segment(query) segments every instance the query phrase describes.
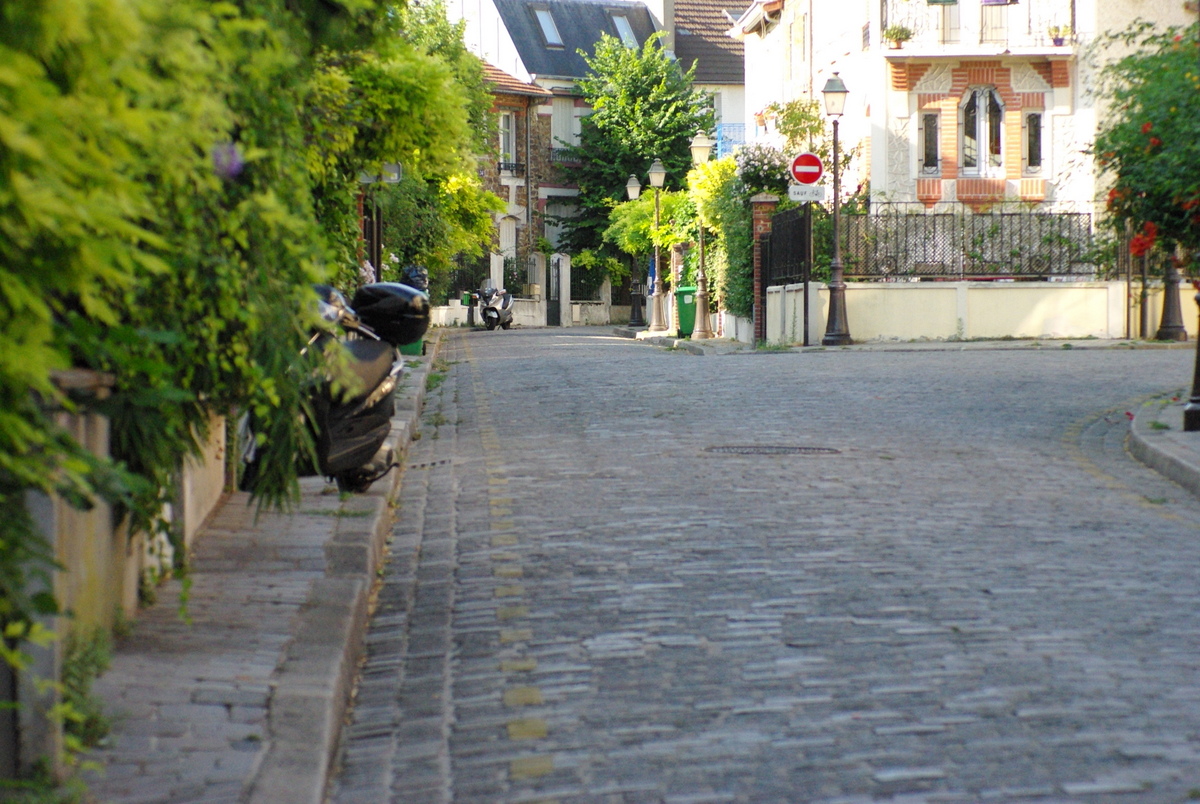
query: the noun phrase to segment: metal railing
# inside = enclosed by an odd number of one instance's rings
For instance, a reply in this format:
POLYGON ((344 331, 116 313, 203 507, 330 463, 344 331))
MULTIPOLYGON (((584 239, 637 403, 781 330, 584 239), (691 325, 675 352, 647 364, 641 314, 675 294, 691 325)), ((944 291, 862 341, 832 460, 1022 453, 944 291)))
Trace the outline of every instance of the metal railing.
POLYGON ((737 147, 745 143, 745 125, 734 123, 717 124, 716 130, 717 150, 717 157, 724 157, 732 154, 737 147))
POLYGON ((601 297, 600 291, 603 284, 602 280, 596 280, 581 268, 573 267, 571 273, 570 299, 577 302, 600 301, 601 297))
POLYGON ((808 252, 811 213, 806 205, 781 212, 773 216, 771 233, 764 243, 766 250, 763 262, 765 267, 764 287, 797 283, 809 280, 811 272, 811 263, 808 252))
POLYGON ((1094 278, 1097 272, 1092 212, 1053 211, 1047 212, 1018 207, 998 207, 987 213, 973 213, 965 205, 954 211, 927 212, 921 204, 875 203, 868 214, 843 214, 844 238, 843 256, 846 276, 877 279, 953 278, 962 279, 1026 278, 1094 278))

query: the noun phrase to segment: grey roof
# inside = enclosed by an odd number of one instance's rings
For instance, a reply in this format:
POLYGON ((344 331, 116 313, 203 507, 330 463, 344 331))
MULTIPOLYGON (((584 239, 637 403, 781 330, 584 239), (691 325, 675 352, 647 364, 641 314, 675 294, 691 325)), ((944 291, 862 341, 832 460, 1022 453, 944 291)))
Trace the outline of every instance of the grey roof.
POLYGON ((725 35, 731 23, 726 11, 729 6, 721 0, 675 0, 675 54, 684 69, 688 69, 696 62, 695 82, 701 84, 742 84, 744 80, 744 44, 725 35))
POLYGON ((582 78, 589 73, 586 63, 577 51, 582 50, 590 55, 603 32, 618 37, 618 32, 612 20, 612 13, 625 14, 639 43, 643 44, 657 29, 648 9, 642 3, 623 0, 495 0, 496 6, 527 70, 538 77, 582 78), (534 14, 535 9, 549 9, 564 43, 561 47, 549 47, 534 14))

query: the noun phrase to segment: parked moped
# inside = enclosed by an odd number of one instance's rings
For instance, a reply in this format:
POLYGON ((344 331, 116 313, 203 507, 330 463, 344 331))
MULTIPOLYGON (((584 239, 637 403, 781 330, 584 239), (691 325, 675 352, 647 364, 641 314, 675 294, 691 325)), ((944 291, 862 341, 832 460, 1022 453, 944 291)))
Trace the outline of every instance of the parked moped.
POLYGON ((505 330, 512 326, 514 297, 503 288, 483 287, 478 292, 470 293, 472 302, 478 309, 478 320, 490 331, 498 327, 505 330))
MULTIPOLYGON (((395 283, 376 283, 359 288, 352 307, 338 291, 326 285, 316 286, 321 317, 342 329, 342 337, 324 328, 314 334, 305 348, 323 350, 338 349, 350 374, 345 384, 335 384, 330 377, 316 384, 310 391, 311 417, 307 423, 314 438, 316 462, 304 461, 299 468, 301 476, 318 475, 334 479, 340 491, 362 493, 398 464, 393 448, 386 444, 394 411, 394 392, 404 371, 404 361, 397 347, 420 339, 428 328, 430 309, 427 295, 421 291, 395 283)), ((242 456, 245 465, 241 488, 251 488, 260 470, 261 455, 256 447, 254 419, 247 415, 239 427, 245 445, 242 456)))

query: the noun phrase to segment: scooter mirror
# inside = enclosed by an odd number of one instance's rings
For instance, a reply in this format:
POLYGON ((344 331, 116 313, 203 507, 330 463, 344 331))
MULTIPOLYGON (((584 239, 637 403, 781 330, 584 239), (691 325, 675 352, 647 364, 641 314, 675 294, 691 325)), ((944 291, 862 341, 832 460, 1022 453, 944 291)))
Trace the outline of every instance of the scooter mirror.
POLYGON ((312 286, 318 297, 318 308, 320 316, 327 322, 336 324, 356 319, 356 315, 341 292, 331 286, 322 284, 312 286))

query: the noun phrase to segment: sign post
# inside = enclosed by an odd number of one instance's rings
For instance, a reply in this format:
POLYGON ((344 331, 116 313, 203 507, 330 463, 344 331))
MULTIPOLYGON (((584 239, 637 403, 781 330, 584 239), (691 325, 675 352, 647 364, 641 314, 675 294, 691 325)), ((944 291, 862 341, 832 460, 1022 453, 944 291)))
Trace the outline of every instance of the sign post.
POLYGON ((791 177, 799 184, 789 184, 788 195, 790 200, 805 203, 806 236, 808 241, 805 245, 806 258, 804 275, 803 304, 803 346, 809 346, 809 288, 813 256, 811 202, 823 202, 825 197, 824 186, 818 184, 824 173, 823 163, 819 156, 810 152, 804 152, 795 157, 790 166, 791 177))

